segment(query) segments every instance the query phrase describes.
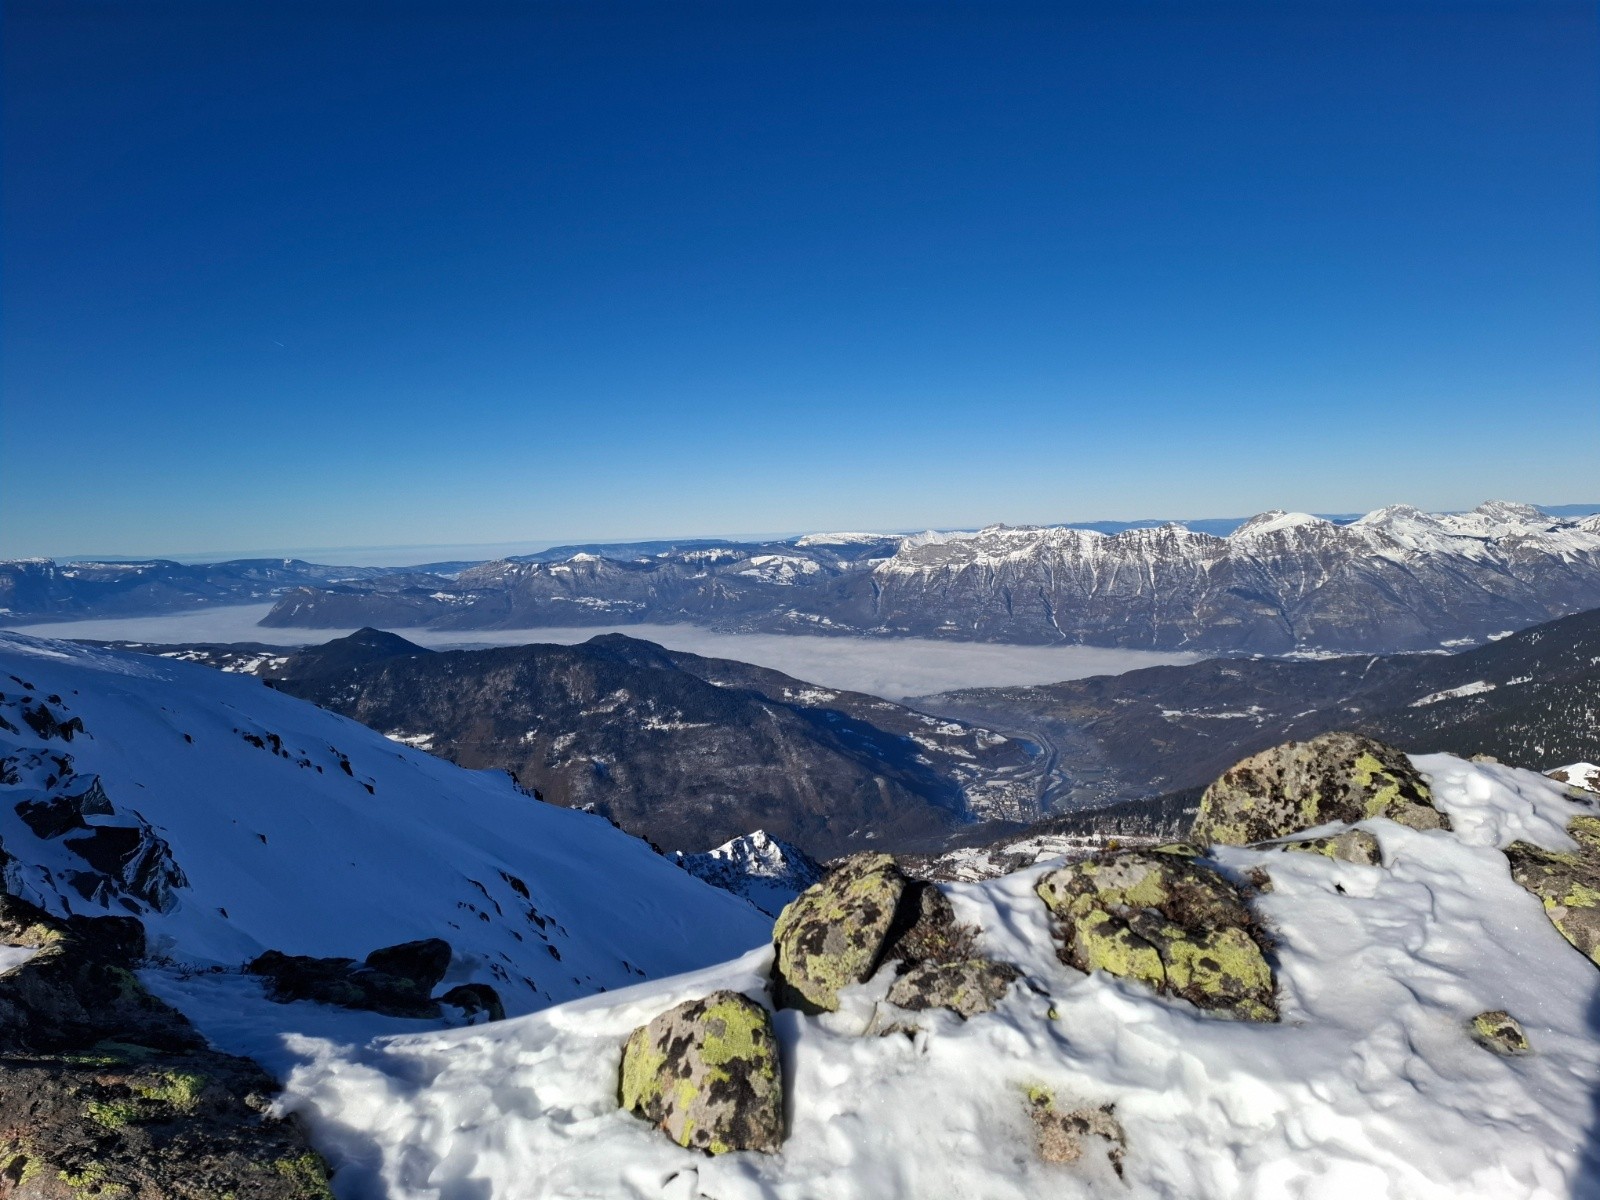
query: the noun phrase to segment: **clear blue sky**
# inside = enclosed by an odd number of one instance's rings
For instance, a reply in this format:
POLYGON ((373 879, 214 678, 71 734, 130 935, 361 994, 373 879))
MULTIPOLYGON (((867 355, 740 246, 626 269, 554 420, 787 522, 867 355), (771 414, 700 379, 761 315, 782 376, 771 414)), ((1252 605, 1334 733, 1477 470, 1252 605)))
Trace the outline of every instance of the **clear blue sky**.
POLYGON ((1270 507, 1352 512, 1395 501, 1463 508, 1491 495, 1553 503, 1600 500, 1600 209, 1596 7, 1590 3, 796 4, 412 3, 12 0, 6 5, 0 553, 147 553, 1241 514, 1270 507))

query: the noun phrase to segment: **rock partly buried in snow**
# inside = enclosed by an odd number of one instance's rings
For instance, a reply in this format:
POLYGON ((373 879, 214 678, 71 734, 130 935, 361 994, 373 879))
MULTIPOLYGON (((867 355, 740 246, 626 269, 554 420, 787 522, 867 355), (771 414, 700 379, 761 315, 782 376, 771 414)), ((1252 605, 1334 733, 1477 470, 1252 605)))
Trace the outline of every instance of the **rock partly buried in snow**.
POLYGON ((714 1154, 743 1150, 776 1152, 783 1138, 782 1083, 777 1046, 767 1009, 738 992, 724 990, 672 1008, 634 1031, 623 1048, 620 1077, 620 1105, 658 1127, 680 1145, 714 1154))
POLYGON ((1525 1033, 1519 1022, 1504 1010, 1492 1010, 1477 1014, 1471 1021, 1471 1032, 1476 1041, 1499 1054, 1514 1055, 1526 1053, 1530 1047, 1525 1033))
POLYGON ((1050 1088, 1035 1086, 1027 1092, 1029 1111, 1035 1130, 1036 1149, 1046 1162, 1073 1163, 1082 1158, 1087 1145, 1097 1142, 1102 1146, 1113 1169, 1119 1177, 1123 1174, 1125 1134, 1115 1118, 1113 1106, 1085 1107, 1068 1110, 1061 1108, 1054 1093, 1050 1088))
POLYGON ((277 1085, 251 1061, 214 1051, 177 1011, 150 996, 131 969, 146 951, 139 922, 123 918, 57 918, 14 898, 0 896, 0 942, 34 949, 34 955, 0 977, 0 1195, 27 1200, 169 1200, 218 1196, 252 1197, 256 1200, 331 1200, 326 1165, 309 1147, 298 1124, 268 1115, 277 1085))
POLYGON ((1035 889, 1055 919, 1060 960, 1085 972, 1103 971, 1190 1001, 1198 1007, 1252 1020, 1276 1020, 1275 981, 1260 944, 1257 926, 1239 888, 1219 874, 1184 855, 1147 851, 1110 852, 1045 874, 1035 889))
POLYGON ((883 960, 883 953, 909 883, 888 854, 862 854, 851 857, 783 909, 774 927, 775 960, 773 970, 774 995, 779 1005, 811 1013, 837 1010, 839 989, 868 980, 883 960))
POLYGON ((952 962, 923 962, 896 979, 886 997, 890 1004, 912 1011, 945 1008, 967 1018, 992 1011, 1021 973, 1014 965, 981 958, 952 962))
POLYGON ((1382 865, 1381 849, 1376 836, 1365 830, 1353 828, 1328 836, 1285 842, 1280 846, 1284 851, 1317 853, 1334 860, 1359 865, 1382 865))
POLYGON ((504 1006, 499 995, 492 986, 481 983, 468 983, 451 988, 437 998, 439 1004, 451 1006, 461 1010, 464 1016, 476 1023, 476 1018, 481 1017, 488 1021, 504 1020, 506 1015, 504 1006))
POLYGON ((1572 945, 1600 966, 1600 817, 1578 816, 1569 823, 1567 831, 1579 845, 1576 851, 1551 851, 1519 840, 1506 849, 1513 878, 1542 901, 1548 918, 1572 945))
POLYGON ((1190 838, 1197 843, 1244 845, 1286 837, 1300 831, 1333 822, 1348 824, 1375 817, 1385 817, 1418 830, 1449 828, 1448 819, 1433 807, 1429 788, 1405 754, 1376 740, 1349 732, 1332 732, 1304 742, 1288 742, 1240 761, 1204 792, 1190 838))
MULTIPOLYGON (((450 944, 437 937, 381 948, 370 953, 363 963, 349 958, 324 958, 288 955, 276 950, 267 951, 248 964, 246 971, 269 979, 269 997, 280 1002, 306 1000, 400 1017, 431 1018, 440 1016, 439 1001, 430 996, 448 968, 451 955, 450 944)), ((477 995, 474 1011, 493 1011, 500 1002, 488 985, 473 985, 495 998, 492 1006, 483 995, 477 995)), ((463 1008, 464 995, 449 1002, 463 1008)))

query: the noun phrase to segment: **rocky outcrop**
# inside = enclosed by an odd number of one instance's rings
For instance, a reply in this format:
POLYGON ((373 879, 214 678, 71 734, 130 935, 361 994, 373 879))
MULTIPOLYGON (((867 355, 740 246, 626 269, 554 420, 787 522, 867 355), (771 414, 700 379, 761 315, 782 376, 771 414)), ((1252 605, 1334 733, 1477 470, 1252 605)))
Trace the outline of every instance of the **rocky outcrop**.
POLYGON ((435 1018, 441 1016, 440 1003, 449 1003, 472 1013, 503 1014, 498 995, 486 984, 463 985, 435 999, 431 994, 448 970, 452 947, 442 939, 432 938, 376 949, 361 962, 351 958, 294 956, 271 949, 248 964, 246 970, 267 980, 269 997, 282 1003, 306 1000, 400 1017, 435 1018))
POLYGON ((952 962, 923 962, 896 979, 887 995, 887 1003, 912 1011, 944 1008, 968 1018, 992 1011, 1021 973, 1014 965, 979 958, 952 962))
POLYGON ((774 929, 773 994, 778 1005, 812 1013, 837 1009, 839 989, 871 979, 881 967, 893 962, 897 977, 887 999, 908 1010, 944 1007, 968 1016, 991 1009, 1019 973, 1009 965, 991 962, 978 955, 975 928, 958 922, 947 897, 933 884, 905 877, 888 854, 854 856, 784 909, 774 929))
POLYGON ((148 994, 131 969, 145 951, 139 922, 124 918, 72 918, 64 922, 12 897, 0 897, 0 941, 36 952, 0 980, 0 1194, 22 1200, 79 1200, 90 1195, 128 1200, 195 1200, 234 1195, 262 1200, 331 1200, 325 1163, 309 1147, 298 1124, 268 1114, 276 1084, 251 1062, 213 1051, 180 1014, 148 994))
POLYGON ((1513 878, 1540 899, 1551 922, 1573 946, 1600 966, 1600 817, 1578 816, 1569 823, 1567 831, 1577 843, 1576 850, 1568 852, 1547 850, 1519 840, 1506 850, 1513 878))
POLYGON ((818 884, 808 889, 782 911, 774 928, 775 959, 773 973, 774 994, 779 1006, 810 1012, 837 1010, 839 989, 870 979, 881 961, 909 882, 887 854, 864 854, 851 857, 818 884))
POLYGON ((742 994, 724 990, 674 1007, 633 1032, 622 1051, 619 1090, 621 1107, 656 1125, 679 1145, 713 1154, 744 1150, 776 1152, 783 1138, 782 1084, 777 1044, 767 1009, 742 994))
POLYGON ((1052 871, 1041 878, 1036 890, 1055 919, 1059 958, 1084 972, 1102 971, 1187 1000, 1201 1008, 1244 1019, 1276 1020, 1275 981, 1264 952, 1264 939, 1239 888, 1194 857, 1177 853, 1125 851, 1108 853, 1052 871))
POLYGON ((1335 731, 1304 742, 1291 742, 1263 751, 1236 764, 1205 790, 1190 838, 1197 843, 1242 845, 1282 838, 1313 827, 1335 822, 1346 824, 1381 816, 1416 829, 1449 829, 1448 819, 1433 806, 1428 786, 1403 753, 1368 737, 1335 731))

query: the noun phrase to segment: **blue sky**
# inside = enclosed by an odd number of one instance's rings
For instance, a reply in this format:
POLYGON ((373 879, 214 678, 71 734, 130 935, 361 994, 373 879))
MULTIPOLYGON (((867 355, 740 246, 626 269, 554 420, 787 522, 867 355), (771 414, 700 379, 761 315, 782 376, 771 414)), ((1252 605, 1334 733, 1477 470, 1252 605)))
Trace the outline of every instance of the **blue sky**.
POLYGON ((16 2, 6 5, 0 554, 128 553, 539 540, 1236 514, 1273 507, 1352 512, 1392 502, 1464 508, 1492 495, 1551 503, 1590 501, 1600 436, 1600 184, 1595 8, 1589 3, 953 4, 177 3, 16 2))

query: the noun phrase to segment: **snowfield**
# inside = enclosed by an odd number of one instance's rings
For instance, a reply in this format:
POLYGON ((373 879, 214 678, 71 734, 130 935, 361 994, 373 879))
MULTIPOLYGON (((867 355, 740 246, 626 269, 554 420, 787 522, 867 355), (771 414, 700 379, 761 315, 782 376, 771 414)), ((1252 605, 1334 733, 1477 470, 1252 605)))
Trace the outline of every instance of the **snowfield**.
POLYGON ((1556 781, 1505 767, 1430 755, 1416 759, 1457 832, 1418 833, 1382 819, 1364 823, 1381 840, 1386 867, 1354 866, 1312 855, 1224 848, 1215 853, 1228 870, 1266 869, 1273 884, 1256 907, 1277 940, 1281 1024, 1231 1022, 1101 975, 1084 976, 1055 960, 1045 912, 1032 891, 1042 866, 986 883, 949 886, 958 917, 981 925, 984 951, 1019 964, 1027 975, 993 1013, 964 1022, 952 1014, 885 1011, 885 977, 851 990, 838 1014, 777 1013, 790 1129, 781 1153, 705 1157, 678 1147, 615 1103, 621 1044, 631 1030, 675 1004, 726 986, 765 1001, 766 948, 701 971, 572 1002, 499 1024, 362 1042, 355 1031, 299 1033, 280 1007, 210 1000, 199 978, 167 993, 227 1048, 255 1054, 288 1081, 284 1108, 302 1113, 338 1170, 334 1186, 346 1200, 494 1197, 839 1200, 1074 1197, 1245 1200, 1447 1200, 1574 1197, 1600 1194, 1595 1128, 1600 1079, 1600 973, 1555 931, 1536 900, 1511 880, 1500 848, 1518 837, 1562 850, 1569 817, 1590 809, 1556 781), (1041 1084, 1069 1103, 1112 1104, 1128 1138, 1124 1180, 1092 1152, 1074 1164, 1046 1164, 1034 1154, 1024 1092, 1041 1084), (1500 1058, 1467 1037, 1467 1021, 1485 1009, 1506 1009, 1524 1024, 1532 1053, 1500 1058), (896 1019, 920 1026, 914 1037, 875 1032, 896 1019))
MULTIPOLYGON (((0 839, 14 860, 6 865, 7 890, 59 914, 103 914, 109 908, 85 899, 68 881, 87 865, 61 838, 38 838, 15 806, 60 792, 53 755, 70 755, 74 794, 96 776, 113 812, 87 818, 91 828, 141 819, 164 845, 186 882, 172 888, 170 908, 136 907, 154 954, 181 970, 236 969, 264 951, 361 958, 376 947, 439 936, 456 950, 448 982, 487 982, 514 1013, 719 961, 763 941, 771 923, 743 901, 699 881, 601 818, 536 801, 500 771, 468 771, 246 677, 170 660, 0 633, 0 755, 39 765, 0 776, 0 839), (37 737, 21 712, 42 703, 62 721, 77 717, 84 729, 70 739, 37 737)), ((108 911, 129 911, 114 897, 108 911)))

